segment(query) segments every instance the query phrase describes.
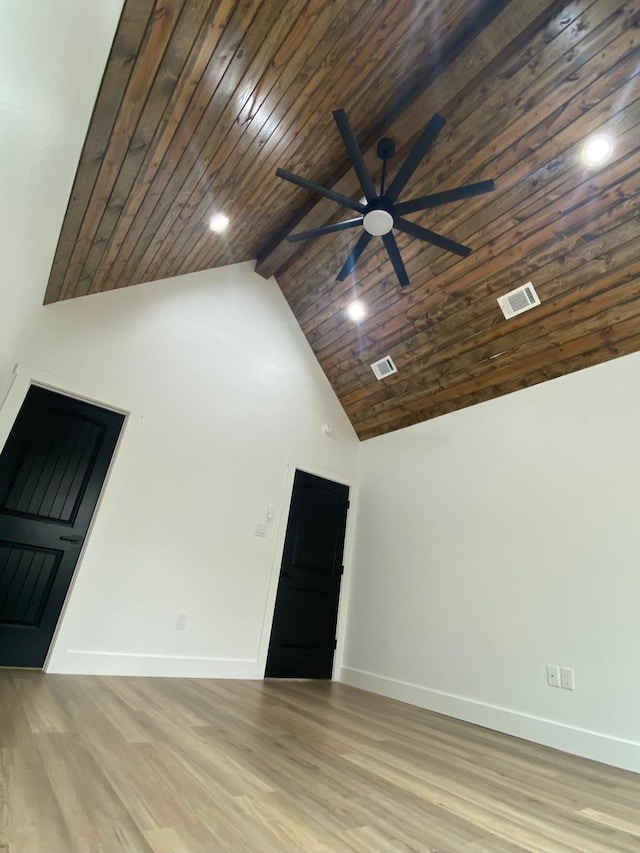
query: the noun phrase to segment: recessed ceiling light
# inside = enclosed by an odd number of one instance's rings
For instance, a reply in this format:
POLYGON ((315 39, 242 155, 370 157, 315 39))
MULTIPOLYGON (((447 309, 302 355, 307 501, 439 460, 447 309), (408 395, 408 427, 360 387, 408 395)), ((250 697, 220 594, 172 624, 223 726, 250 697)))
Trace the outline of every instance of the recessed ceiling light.
POLYGON ((211 230, 217 233, 221 233, 226 230, 226 229, 229 224, 229 219, 225 215, 221 213, 217 213, 211 217, 209 224, 211 230))
POLYGON ((364 305, 359 301, 355 300, 347 307, 346 312, 348 316, 352 321, 356 322, 360 322, 366 315, 366 310, 364 305))
POLYGON ((613 144, 610 138, 605 135, 597 135, 588 140, 584 145, 582 149, 582 158, 586 165, 591 166, 597 166, 603 164, 610 156, 613 150, 613 144))

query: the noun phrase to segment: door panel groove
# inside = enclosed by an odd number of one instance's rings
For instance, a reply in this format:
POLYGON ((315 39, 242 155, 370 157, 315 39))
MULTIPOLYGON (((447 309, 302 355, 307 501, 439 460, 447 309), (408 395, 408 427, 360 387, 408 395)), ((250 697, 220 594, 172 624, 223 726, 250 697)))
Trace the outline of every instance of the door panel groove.
POLYGON ((61 443, 60 451, 54 468, 52 467, 51 475, 41 503, 39 508, 38 515, 52 516, 56 500, 59 494, 71 461, 70 456, 80 428, 80 424, 69 424, 64 440, 61 443), (50 493, 55 489, 48 511, 43 509, 50 493), (56 477, 57 470, 62 459, 64 466, 61 476, 56 477))

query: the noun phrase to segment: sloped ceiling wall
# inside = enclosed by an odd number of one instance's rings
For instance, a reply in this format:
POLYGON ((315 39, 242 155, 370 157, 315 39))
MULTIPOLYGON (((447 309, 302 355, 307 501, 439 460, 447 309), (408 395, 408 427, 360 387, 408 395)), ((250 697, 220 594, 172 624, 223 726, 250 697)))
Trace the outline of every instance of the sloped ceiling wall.
POLYGON ((122 0, 100 0, 99 4, 76 0, 8 0, 0 5, 0 159, 2 180, 0 195, 0 256, 3 268, 0 283, 0 401, 7 389, 19 347, 39 312, 74 175, 122 5, 122 0))

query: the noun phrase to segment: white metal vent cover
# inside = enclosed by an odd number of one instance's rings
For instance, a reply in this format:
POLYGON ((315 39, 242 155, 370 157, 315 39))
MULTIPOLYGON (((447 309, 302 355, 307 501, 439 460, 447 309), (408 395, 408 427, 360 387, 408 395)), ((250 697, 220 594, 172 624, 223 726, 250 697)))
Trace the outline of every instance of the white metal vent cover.
POLYGON ((377 379, 380 380, 398 371, 391 357, 390 356, 386 356, 370 365, 377 379))
POLYGON ((541 304, 532 282, 529 282, 524 285, 513 290, 497 299, 499 305, 506 319, 509 319, 541 304))

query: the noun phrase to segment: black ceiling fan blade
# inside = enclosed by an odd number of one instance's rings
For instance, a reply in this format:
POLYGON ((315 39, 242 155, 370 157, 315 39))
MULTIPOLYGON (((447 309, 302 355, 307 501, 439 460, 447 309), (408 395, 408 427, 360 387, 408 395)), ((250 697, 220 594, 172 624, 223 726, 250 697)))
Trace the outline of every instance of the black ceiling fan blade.
POLYGON ((343 265, 337 276, 337 281, 343 281, 353 270, 362 253, 372 238, 372 235, 365 231, 357 241, 352 251, 343 265))
POLYGON ((365 213, 367 209, 366 205, 361 204, 342 194, 321 186, 280 168, 276 168, 276 175, 294 184, 323 196, 337 203, 360 213, 365 213))
POLYGON ((411 236, 421 239, 447 251, 454 253, 462 257, 466 257, 473 251, 468 247, 456 242, 407 220, 400 218, 394 221, 394 227, 399 230, 411 236))
POLYGON ((368 201, 374 200, 377 196, 376 190, 365 162, 344 110, 339 109, 332 112, 333 116, 365 196, 368 201))
POLYGON ((425 210, 449 203, 473 197, 485 193, 495 190, 495 184, 493 180, 488 180, 425 196, 408 201, 395 204, 394 212, 399 215, 403 216, 408 213, 425 210))
POLYGON ((444 118, 438 114, 434 114, 414 144, 405 161, 391 183, 385 194, 391 202, 395 202, 413 173, 436 139, 446 122, 444 118))
POLYGON ((343 221, 329 225, 290 235, 286 238, 288 242, 297 242, 331 233, 346 230, 361 225, 363 221, 363 217, 359 217, 352 219, 343 221))
POLYGON ((405 287, 409 285, 409 279, 396 242, 395 238, 391 232, 382 236, 383 241, 393 267, 401 287, 405 287))

